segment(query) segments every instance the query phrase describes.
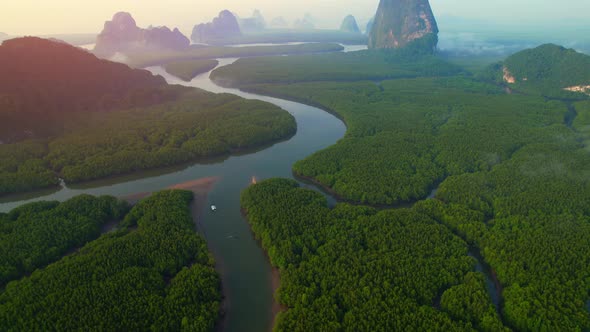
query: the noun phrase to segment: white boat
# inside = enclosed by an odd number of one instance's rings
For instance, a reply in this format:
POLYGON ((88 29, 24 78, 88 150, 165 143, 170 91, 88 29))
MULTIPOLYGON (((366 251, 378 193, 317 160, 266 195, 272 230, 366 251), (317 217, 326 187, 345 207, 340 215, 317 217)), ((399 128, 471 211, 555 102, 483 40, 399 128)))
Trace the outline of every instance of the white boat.
POLYGON ((211 205, 211 209, 212 211, 216 211, 217 209, 218 208, 214 205, 211 205))

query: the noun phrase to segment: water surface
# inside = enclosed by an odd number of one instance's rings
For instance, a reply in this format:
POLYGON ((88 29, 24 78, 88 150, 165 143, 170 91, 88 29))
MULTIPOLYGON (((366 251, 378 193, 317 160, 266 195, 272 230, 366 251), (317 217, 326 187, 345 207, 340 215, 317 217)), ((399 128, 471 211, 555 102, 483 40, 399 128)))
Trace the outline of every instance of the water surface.
MULTIPOLYGON (((253 175, 259 180, 276 177, 293 178, 291 168, 293 163, 333 144, 345 134, 345 126, 339 119, 317 108, 289 101, 219 87, 209 80, 209 73, 198 76, 191 82, 184 82, 169 75, 160 67, 153 67, 148 69, 166 78, 169 83, 191 86, 217 93, 232 93, 248 99, 257 99, 272 103, 291 113, 296 119, 298 128, 296 135, 289 140, 254 153, 211 160, 206 164, 195 164, 143 172, 70 187, 66 185, 58 191, 26 194, 0 204, 0 212, 6 212, 24 203, 42 200, 56 200, 63 201, 80 194, 127 196, 138 193, 158 191, 173 185, 204 177, 217 176, 220 180, 208 196, 208 205, 215 204, 219 209, 214 213, 208 210, 197 221, 219 265, 227 298, 227 314, 222 327, 226 331, 265 331, 269 329, 272 317, 271 267, 263 251, 253 237, 248 224, 241 214, 239 200, 241 191, 249 185, 253 175)), ((220 59, 220 66, 228 65, 238 59, 220 59)), ((328 197, 331 205, 335 201, 328 197)))

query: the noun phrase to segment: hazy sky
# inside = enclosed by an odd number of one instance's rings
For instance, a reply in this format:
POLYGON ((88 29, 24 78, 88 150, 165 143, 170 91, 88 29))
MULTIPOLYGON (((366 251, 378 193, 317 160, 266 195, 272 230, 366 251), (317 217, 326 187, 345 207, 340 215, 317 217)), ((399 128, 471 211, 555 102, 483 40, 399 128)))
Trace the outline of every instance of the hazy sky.
MULTIPOLYGON (((226 8, 236 12, 242 16, 249 16, 254 9, 260 9, 268 21, 277 16, 283 16, 291 21, 309 12, 318 20, 318 28, 336 28, 345 15, 353 13, 362 24, 375 13, 379 0, 183 0, 27 0, 0 0, 0 31, 15 35, 24 34, 41 34, 86 32, 91 33, 100 31, 105 20, 110 19, 116 11, 130 11, 140 26, 157 25, 166 25, 179 28, 188 34, 194 24, 209 20, 221 10, 226 8)), ((590 12, 590 0, 562 0, 558 1, 538 0, 430 0, 436 16, 450 15, 460 17, 497 21, 520 23, 525 22, 536 23, 561 21, 568 19, 588 19, 590 12)))

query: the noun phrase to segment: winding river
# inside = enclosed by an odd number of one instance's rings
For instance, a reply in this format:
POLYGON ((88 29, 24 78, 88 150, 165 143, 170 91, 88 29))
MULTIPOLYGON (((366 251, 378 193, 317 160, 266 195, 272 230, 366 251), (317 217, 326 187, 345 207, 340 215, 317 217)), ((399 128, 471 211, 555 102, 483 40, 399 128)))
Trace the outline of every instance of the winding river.
MULTIPOLYGON (((163 76, 168 83, 196 87, 216 93, 231 93, 247 99, 257 99, 277 105, 294 116, 297 123, 297 134, 290 139, 251 153, 215 159, 208 162, 143 172, 69 187, 63 183, 61 189, 27 194, 0 199, 0 212, 6 212, 22 204, 43 200, 54 200, 63 201, 80 194, 105 195, 125 197, 140 193, 159 191, 177 184, 207 177, 218 177, 219 181, 207 197, 209 205, 215 204, 219 209, 215 212, 207 210, 195 217, 199 227, 216 259, 218 271, 222 274, 225 300, 224 306, 225 314, 219 329, 224 331, 257 332, 270 330, 273 317, 272 269, 265 254, 253 237, 248 224, 240 212, 240 192, 249 185, 253 176, 258 180, 276 177, 293 178, 292 166, 295 162, 335 143, 344 136, 346 129, 344 123, 334 116, 317 108, 294 102, 217 86, 209 78, 210 72, 198 76, 190 82, 185 82, 168 74, 160 67, 150 67, 150 72, 163 76)), ((494 302, 498 306, 498 292, 490 281, 489 273, 485 273, 494 302)), ((312 185, 301 182, 302 186, 314 189, 326 196, 331 207, 336 203, 335 199, 312 185)), ((238 59, 219 59, 219 67, 229 65, 238 59)), ((344 52, 366 49, 366 46, 345 46, 344 52)))
MULTIPOLYGON (((27 194, 8 201, 0 201, 0 212, 5 212, 25 203, 42 200, 56 200, 63 201, 80 194, 109 195, 124 197, 138 193, 158 191, 176 184, 206 177, 219 177, 220 179, 208 196, 209 204, 214 204, 219 208, 215 213, 206 210, 198 219, 199 225, 215 257, 223 279, 226 316, 223 320, 221 328, 225 331, 257 332, 269 330, 272 319, 273 296, 271 286, 271 267, 263 251, 253 237, 248 224, 241 214, 239 200, 241 191, 249 185, 253 175, 259 180, 275 177, 293 178, 291 168, 295 162, 331 145, 344 136, 346 128, 344 124, 334 116, 317 108, 289 101, 219 87, 209 80, 210 72, 199 76, 187 83, 168 75, 161 67, 153 67, 148 70, 165 77, 169 84, 180 84, 199 88, 217 93, 232 93, 248 99, 257 99, 275 104, 292 114, 296 120, 298 128, 296 135, 287 141, 279 143, 258 152, 213 160, 206 164, 199 164, 141 173, 73 187, 63 186, 60 190, 52 192, 27 194)), ((219 67, 230 64, 238 59, 219 59, 219 67)), ((329 203, 334 205, 334 200, 328 196, 329 203)))

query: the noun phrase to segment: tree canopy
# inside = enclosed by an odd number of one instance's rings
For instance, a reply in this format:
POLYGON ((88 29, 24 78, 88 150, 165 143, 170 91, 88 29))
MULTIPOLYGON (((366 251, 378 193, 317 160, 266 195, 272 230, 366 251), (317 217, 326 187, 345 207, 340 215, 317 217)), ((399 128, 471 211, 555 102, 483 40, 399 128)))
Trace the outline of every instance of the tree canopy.
MULTIPOLYGON (((212 331, 220 310, 220 279, 214 268, 214 263, 204 240, 194 230, 194 225, 188 205, 192 198, 192 193, 183 191, 166 191, 157 193, 142 201, 126 215, 122 226, 128 227, 105 235, 87 244, 77 253, 66 257, 42 269, 35 270, 31 276, 9 283, 0 295, 0 329, 27 331, 60 330, 169 330, 212 331)), ((82 208, 79 202, 83 197, 68 203, 82 208)))
POLYGON ((467 244, 427 214, 411 209, 388 210, 379 212, 371 208, 341 204, 330 210, 325 199, 320 193, 301 188, 292 180, 272 179, 250 187, 242 195, 242 205, 255 234, 269 255, 272 264, 280 269, 282 283, 277 294, 278 301, 289 309, 279 314, 275 327, 275 331, 391 331, 395 330, 470 331, 478 326, 493 332, 504 329, 482 281, 483 276, 473 271, 476 261, 469 256, 467 244), (466 299, 462 295, 473 290, 472 299, 466 299), (443 293, 440 309, 436 302, 443 293), (472 307, 470 303, 477 303, 478 307, 472 307))

